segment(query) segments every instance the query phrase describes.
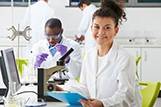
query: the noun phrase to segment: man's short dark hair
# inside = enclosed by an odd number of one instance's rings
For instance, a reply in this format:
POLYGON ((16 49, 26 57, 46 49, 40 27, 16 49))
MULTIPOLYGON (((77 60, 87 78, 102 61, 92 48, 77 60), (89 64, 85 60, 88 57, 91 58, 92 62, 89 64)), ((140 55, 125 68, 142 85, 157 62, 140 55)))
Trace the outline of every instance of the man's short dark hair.
POLYGON ((58 28, 62 28, 62 24, 60 20, 57 18, 52 18, 50 19, 46 22, 45 27, 46 29, 46 27, 53 28, 57 27, 58 28))
POLYGON ((90 0, 80 0, 79 4, 78 2, 78 7, 82 7, 84 5, 82 4, 90 5, 91 4, 90 0))

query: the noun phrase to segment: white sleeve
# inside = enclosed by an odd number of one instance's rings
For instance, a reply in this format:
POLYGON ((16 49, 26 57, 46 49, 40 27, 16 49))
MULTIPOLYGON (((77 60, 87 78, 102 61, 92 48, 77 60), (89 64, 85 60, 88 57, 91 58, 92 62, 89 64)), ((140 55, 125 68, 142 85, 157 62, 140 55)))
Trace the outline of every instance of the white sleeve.
POLYGON ((132 62, 130 58, 129 59, 129 60, 122 63, 124 64, 122 64, 117 68, 121 68, 117 70, 119 70, 119 74, 117 78, 118 84, 118 89, 113 96, 109 97, 110 98, 100 99, 103 103, 104 105, 104 107, 111 107, 115 106, 124 107, 132 107, 134 101, 135 103, 135 73, 134 75, 135 71, 135 61, 132 62))
POLYGON ((90 19, 91 21, 90 17, 91 18, 89 14, 86 12, 85 13, 84 11, 83 16, 81 20, 80 24, 78 28, 78 30, 80 34, 81 35, 85 35, 88 29, 90 24, 90 19))
POLYGON ((87 98, 90 98, 87 88, 82 84, 76 81, 77 80, 70 79, 67 83, 66 82, 64 86, 60 86, 65 90, 73 92, 76 92, 87 98))

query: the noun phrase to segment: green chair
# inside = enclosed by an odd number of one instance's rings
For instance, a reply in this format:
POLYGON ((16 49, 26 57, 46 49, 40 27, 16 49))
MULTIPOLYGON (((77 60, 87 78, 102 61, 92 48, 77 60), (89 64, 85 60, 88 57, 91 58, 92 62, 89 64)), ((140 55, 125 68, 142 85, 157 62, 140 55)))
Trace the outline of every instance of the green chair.
POLYGON ((142 107, 153 107, 153 106, 155 103, 157 98, 160 91, 160 86, 161 86, 160 82, 139 82, 139 85, 143 88, 141 89, 142 101, 142 107))
POLYGON ((136 62, 136 74, 137 80, 140 80, 140 78, 138 70, 138 66, 141 61, 141 56, 136 56, 136 60, 135 58, 136 62))
POLYGON ((28 65, 28 60, 27 59, 19 58, 20 59, 16 59, 16 62, 19 73, 19 74, 21 77, 24 69, 24 65, 28 66, 26 65, 28 65))

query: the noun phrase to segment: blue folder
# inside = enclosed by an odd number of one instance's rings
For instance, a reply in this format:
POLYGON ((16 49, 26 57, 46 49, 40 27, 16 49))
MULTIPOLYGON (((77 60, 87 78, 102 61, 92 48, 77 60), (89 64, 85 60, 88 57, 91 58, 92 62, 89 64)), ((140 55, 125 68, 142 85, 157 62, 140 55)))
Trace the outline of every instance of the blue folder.
POLYGON ((47 92, 47 95, 57 99, 63 102, 67 103, 71 105, 81 105, 80 102, 81 99, 87 99, 87 98, 75 92, 65 91, 51 91, 47 92))

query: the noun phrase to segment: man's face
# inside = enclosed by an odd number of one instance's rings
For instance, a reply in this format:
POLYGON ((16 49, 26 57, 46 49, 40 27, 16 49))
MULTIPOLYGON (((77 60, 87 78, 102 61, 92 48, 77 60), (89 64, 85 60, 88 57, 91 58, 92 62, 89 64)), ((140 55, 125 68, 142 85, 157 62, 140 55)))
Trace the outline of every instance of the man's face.
POLYGON ((83 4, 79 7, 82 12, 87 6, 86 4, 85 4, 83 4))
POLYGON ((49 43, 49 44, 53 46, 61 41, 62 35, 63 30, 60 28, 56 27, 54 28, 46 27, 45 30, 45 35, 49 43))
POLYGON ((84 10, 83 6, 81 6, 79 7, 82 12, 84 10))

